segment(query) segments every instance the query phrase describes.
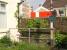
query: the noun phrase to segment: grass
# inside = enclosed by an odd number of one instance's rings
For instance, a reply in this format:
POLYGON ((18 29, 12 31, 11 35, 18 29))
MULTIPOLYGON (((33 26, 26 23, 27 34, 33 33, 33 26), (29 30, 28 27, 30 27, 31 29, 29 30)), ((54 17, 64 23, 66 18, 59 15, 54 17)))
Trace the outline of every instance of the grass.
POLYGON ((14 42, 16 43, 12 43, 9 37, 5 36, 1 39, 0 40, 0 50, 49 50, 49 47, 46 45, 39 44, 31 43, 30 44, 26 42, 22 42, 24 41, 18 43, 14 42))
POLYGON ((1 44, 0 46, 0 50, 49 50, 48 46, 44 45, 31 44, 23 42, 20 43, 16 45, 13 45, 8 47, 1 44))

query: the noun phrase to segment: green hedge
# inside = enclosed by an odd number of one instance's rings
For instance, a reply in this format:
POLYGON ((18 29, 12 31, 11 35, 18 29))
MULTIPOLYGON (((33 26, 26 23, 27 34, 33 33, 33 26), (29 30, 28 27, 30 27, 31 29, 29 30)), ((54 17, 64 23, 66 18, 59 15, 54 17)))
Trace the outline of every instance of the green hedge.
POLYGON ((64 36, 64 32, 62 35, 61 32, 57 31, 55 35, 55 37, 56 47, 61 48, 67 48, 67 35, 65 34, 64 36))

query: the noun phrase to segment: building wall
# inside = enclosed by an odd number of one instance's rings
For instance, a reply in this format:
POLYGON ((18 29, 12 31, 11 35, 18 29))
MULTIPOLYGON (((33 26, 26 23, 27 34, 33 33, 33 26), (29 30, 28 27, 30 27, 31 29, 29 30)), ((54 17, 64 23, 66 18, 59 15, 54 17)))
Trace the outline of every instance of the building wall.
POLYGON ((66 8, 66 17, 67 15, 67 6, 66 8))
POLYGON ((17 24, 17 19, 15 17, 15 13, 17 9, 17 3, 21 1, 19 0, 2 0, 0 1, 4 1, 8 3, 6 6, 6 10, 7 22, 7 28, 16 28, 17 24))
POLYGON ((3 29, 7 28, 7 21, 6 10, 6 3, 0 2, 0 28, 4 28, 3 29))
POLYGON ((54 8, 57 12, 57 17, 63 17, 67 16, 67 7, 61 7, 59 8, 54 8), (59 10, 62 10, 63 12, 62 16, 61 14, 60 16, 59 10))
POLYGON ((7 28, 7 18, 5 14, 0 14, 0 28, 7 28))
POLYGON ((23 18, 30 18, 31 7, 30 6, 28 2, 26 1, 28 0, 24 0, 24 1, 21 5, 20 3, 19 10, 19 16, 23 18))
MULTIPOLYGON (((10 31, 9 34, 10 34, 10 38, 11 38, 11 40, 13 40, 13 41, 18 41, 18 38, 17 37, 16 38, 14 38, 16 34, 18 33, 18 30, 15 30, 13 29, 13 31, 11 31, 12 29, 9 28, 17 28, 17 18, 15 17, 15 13, 17 9, 17 4, 19 2, 19 0, 1 0, 1 1, 4 1, 8 3, 6 7, 6 17, 1 17, 1 19, 0 19, 1 21, 0 22, 2 22, 3 24, 0 24, 0 25, 6 24, 4 25, 4 28, 7 25, 7 27, 4 29, 2 28, 2 29, 0 28, 0 30, 1 32, 7 32, 7 31, 10 31), (6 20, 5 20, 6 19, 6 20), (3 20, 4 20, 4 21, 3 20), (4 23, 3 22, 4 22, 4 23)), ((7 35, 5 33, 3 34, 0 33, 0 37, 4 36, 4 35, 7 35), (1 36, 1 35, 3 35, 1 36)))

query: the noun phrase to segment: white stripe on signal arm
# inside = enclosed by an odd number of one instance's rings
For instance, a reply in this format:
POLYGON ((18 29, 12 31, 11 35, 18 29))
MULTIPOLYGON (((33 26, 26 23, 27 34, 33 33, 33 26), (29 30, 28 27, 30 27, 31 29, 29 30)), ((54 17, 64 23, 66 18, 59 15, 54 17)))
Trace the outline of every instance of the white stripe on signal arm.
POLYGON ((36 17, 39 17, 39 12, 36 12, 36 17))

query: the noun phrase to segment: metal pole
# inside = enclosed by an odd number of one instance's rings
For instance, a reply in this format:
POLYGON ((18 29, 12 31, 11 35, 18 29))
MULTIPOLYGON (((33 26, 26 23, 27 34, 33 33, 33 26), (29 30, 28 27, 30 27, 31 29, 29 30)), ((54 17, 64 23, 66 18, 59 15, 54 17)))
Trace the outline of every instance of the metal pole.
POLYGON ((30 39, 31 35, 30 37, 31 32, 30 34, 30 27, 29 29, 29 43, 30 45, 31 37, 30 39))
MULTIPOLYGON (((54 29, 53 24, 54 24, 53 21, 50 21, 50 28, 51 28, 50 32, 51 36, 50 35, 51 39, 51 47, 55 46, 54 45, 54 40, 53 42, 54 38, 54 32, 53 27, 54 29)), ((49 1, 51 2, 51 10, 53 10, 53 0, 49 1)))
POLYGON ((51 5, 51 9, 53 9, 53 0, 50 1, 51 5))
POLYGON ((51 39, 53 39, 53 30, 54 26, 53 28, 53 22, 50 23, 51 33, 51 39))
POLYGON ((51 46, 53 46, 54 34, 54 29, 53 31, 54 26, 53 28, 53 22, 51 20, 50 25, 51 31, 50 29, 51 37, 51 46))

